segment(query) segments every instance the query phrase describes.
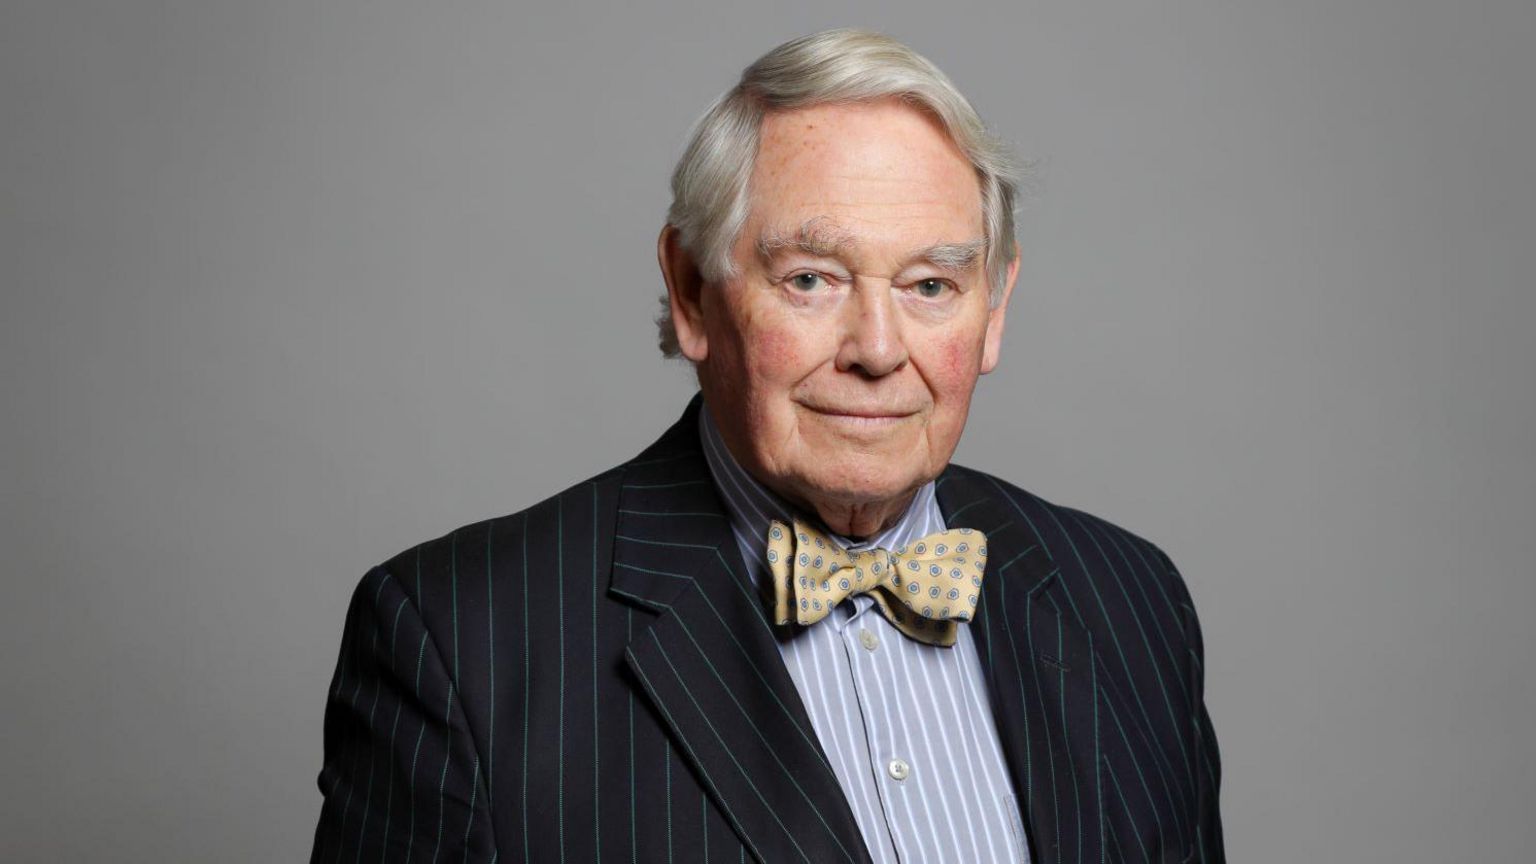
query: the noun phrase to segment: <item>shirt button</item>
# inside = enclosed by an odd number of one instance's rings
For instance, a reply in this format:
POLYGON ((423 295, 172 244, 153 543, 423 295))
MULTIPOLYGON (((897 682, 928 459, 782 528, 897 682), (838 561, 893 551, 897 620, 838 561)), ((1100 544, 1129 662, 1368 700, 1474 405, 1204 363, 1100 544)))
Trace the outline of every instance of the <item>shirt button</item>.
POLYGON ((888 764, 888 771, 890 776, 897 781, 905 780, 909 775, 911 770, 909 764, 900 758, 890 760, 888 764))
POLYGON ((861 629, 859 636, 860 644, 866 649, 873 652, 878 647, 879 641, 877 636, 872 632, 866 629, 861 629))

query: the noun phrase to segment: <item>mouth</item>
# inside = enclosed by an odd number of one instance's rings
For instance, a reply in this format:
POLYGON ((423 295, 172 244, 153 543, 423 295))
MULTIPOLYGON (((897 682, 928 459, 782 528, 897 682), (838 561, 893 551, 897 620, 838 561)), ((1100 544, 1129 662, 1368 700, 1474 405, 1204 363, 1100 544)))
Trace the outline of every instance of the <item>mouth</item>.
POLYGON ((800 403, 803 408, 821 417, 840 422, 860 426, 869 426, 876 427, 900 422, 914 416, 920 412, 878 407, 841 406, 828 406, 800 403))

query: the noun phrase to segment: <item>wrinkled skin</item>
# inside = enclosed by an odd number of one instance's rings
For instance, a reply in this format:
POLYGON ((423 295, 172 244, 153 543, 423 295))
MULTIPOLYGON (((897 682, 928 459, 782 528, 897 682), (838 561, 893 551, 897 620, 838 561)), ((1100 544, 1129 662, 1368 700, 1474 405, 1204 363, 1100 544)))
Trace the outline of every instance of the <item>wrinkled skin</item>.
POLYGON ((669 225, 660 235, 659 254, 682 354, 695 364, 705 401, 735 459, 769 488, 818 517, 836 533, 865 538, 899 518, 917 488, 936 477, 948 463, 961 436, 976 380, 997 365, 1007 303, 1018 268, 1012 260, 1000 302, 989 305, 980 186, 974 170, 932 117, 897 100, 774 111, 765 118, 750 187, 750 212, 732 250, 737 275, 721 283, 707 283, 669 225))

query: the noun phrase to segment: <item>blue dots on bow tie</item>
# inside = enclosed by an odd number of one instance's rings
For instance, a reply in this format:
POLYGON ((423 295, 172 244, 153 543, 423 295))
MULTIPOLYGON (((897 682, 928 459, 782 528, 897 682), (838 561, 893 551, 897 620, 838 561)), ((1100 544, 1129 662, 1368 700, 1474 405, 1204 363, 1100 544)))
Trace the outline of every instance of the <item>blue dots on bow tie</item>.
POLYGON ((984 545, 980 545, 977 550, 977 554, 983 558, 987 556, 987 547, 984 545))
POLYGON ((929 596, 932 598, 938 598, 940 594, 940 590, 937 586, 929 588, 929 596))
POLYGON ((819 569, 823 566, 824 560, 822 556, 818 555, 812 562, 812 566, 819 569))
POLYGON ((772 549, 767 552, 767 560, 771 563, 777 563, 778 559, 778 553, 772 549))
POLYGON ((815 539, 815 544, 818 549, 825 549, 826 545, 824 541, 820 536, 815 539))
POLYGON ((908 561, 908 568, 911 570, 916 571, 920 568, 918 562, 914 561, 908 561))
POLYGON ((778 525, 771 528, 770 536, 773 540, 778 540, 783 538, 783 531, 778 525))
POLYGON ((972 577, 972 585, 979 588, 981 584, 981 580, 979 576, 972 577))
POLYGON ((960 534, 965 535, 969 535, 973 533, 973 530, 968 528, 961 528, 957 529, 960 534))
POLYGON ((850 580, 844 578, 839 581, 839 585, 840 589, 845 591, 850 590, 851 586, 850 580))
POLYGON ((909 593, 916 594, 920 590, 920 586, 916 582, 908 583, 907 589, 909 593))
POLYGON ((934 551, 936 555, 942 555, 946 554, 947 550, 947 546, 941 543, 935 546, 934 551))
POLYGON ((873 573, 878 575, 882 569, 882 564, 878 561, 873 564, 872 569, 873 573))
POLYGON ((809 544, 809 538, 807 534, 802 532, 798 533, 797 537, 800 544, 809 544))
POLYGON ((957 566, 956 568, 952 568, 949 575, 954 579, 959 579, 963 578, 963 573, 957 566))
POLYGON ((801 553, 798 557, 799 564, 802 566, 807 566, 809 563, 809 556, 805 553, 801 553))
POLYGON ((926 553, 926 544, 919 542, 914 548, 915 554, 921 555, 926 553))
POLYGON ((969 550, 969 544, 962 542, 955 547, 955 552, 963 554, 969 550))
POLYGON ((929 572, 931 576, 939 576, 942 572, 942 568, 936 564, 932 564, 930 568, 929 572))
POLYGON ((958 599, 959 595, 959 589, 951 588, 947 594, 948 599, 954 600, 958 599))

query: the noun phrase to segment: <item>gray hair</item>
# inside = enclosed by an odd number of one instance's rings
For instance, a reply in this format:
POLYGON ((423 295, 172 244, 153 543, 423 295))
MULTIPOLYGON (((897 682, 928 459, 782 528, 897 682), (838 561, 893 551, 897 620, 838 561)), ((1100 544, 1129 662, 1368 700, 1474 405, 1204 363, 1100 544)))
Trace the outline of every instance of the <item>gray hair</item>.
MULTIPOLYGON (((761 122, 769 111, 897 97, 932 115, 974 167, 980 184, 986 245, 986 265, 992 306, 1000 301, 1010 261, 1017 255, 1013 213, 1021 174, 1004 144, 988 132, 977 113, 942 71, 906 45, 880 34, 853 29, 833 29, 791 40, 771 50, 745 69, 738 84, 718 98, 695 124, 690 141, 671 178, 673 198, 666 220, 678 230, 680 245, 692 255, 706 281, 717 282, 737 276, 731 252, 749 210, 748 187, 756 156, 761 122)), ((669 357, 679 356, 680 349, 664 295, 658 320, 661 352, 669 357)))

